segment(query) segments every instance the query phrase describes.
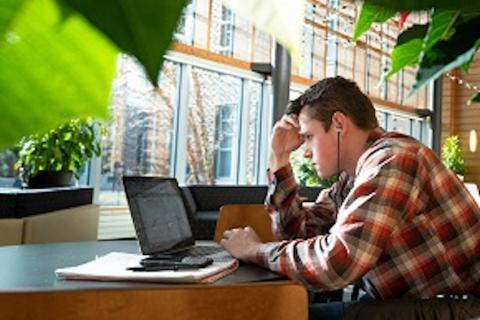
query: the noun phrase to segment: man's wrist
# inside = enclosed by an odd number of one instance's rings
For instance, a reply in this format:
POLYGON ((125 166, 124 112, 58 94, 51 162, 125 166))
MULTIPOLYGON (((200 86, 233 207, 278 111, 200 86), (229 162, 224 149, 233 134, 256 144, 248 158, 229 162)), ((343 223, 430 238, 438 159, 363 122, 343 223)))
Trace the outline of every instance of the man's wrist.
POLYGON ((290 154, 286 154, 278 155, 271 154, 270 156, 269 163, 269 168, 272 172, 273 173, 277 171, 279 169, 289 164, 290 162, 290 154))
POLYGON ((248 255, 246 260, 251 263, 257 263, 257 257, 259 252, 262 245, 261 241, 251 246, 250 247, 248 251, 248 255))

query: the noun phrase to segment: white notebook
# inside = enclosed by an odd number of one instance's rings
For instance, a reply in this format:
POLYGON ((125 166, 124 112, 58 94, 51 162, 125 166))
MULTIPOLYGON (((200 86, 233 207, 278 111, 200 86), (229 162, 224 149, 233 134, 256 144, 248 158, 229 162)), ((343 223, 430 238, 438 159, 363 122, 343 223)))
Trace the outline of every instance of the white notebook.
POLYGON ((171 270, 165 271, 131 271, 126 268, 140 265, 140 260, 146 256, 138 254, 115 252, 111 252, 92 261, 76 266, 56 269, 55 272, 57 277, 65 279, 86 280, 113 281, 134 281, 151 282, 174 283, 211 283, 235 271, 238 267, 238 259, 227 259, 219 261, 215 261, 208 267, 192 270, 179 270, 175 271, 171 270))

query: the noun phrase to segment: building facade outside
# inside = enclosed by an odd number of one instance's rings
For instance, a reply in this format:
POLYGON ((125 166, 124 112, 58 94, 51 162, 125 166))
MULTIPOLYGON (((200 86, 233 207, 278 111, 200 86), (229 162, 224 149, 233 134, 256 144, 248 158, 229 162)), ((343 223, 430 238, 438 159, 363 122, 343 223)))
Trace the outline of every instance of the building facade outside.
MULTIPOLYGON (((266 156, 271 122, 271 80, 250 70, 250 62, 272 63, 274 43, 271 37, 259 31, 250 23, 223 6, 220 0, 192 0, 187 3, 175 35, 173 47, 166 56, 157 89, 149 83, 140 65, 127 55, 121 55, 118 59, 117 76, 113 88, 110 123, 108 133, 103 142, 104 150, 101 162, 100 204, 111 205, 123 203, 121 180, 123 174, 144 174, 176 177, 181 184, 265 184, 266 156)), ((350 42, 357 10, 354 4, 335 1, 311 1, 306 4, 301 63, 292 65, 291 99, 295 98, 310 85, 323 77, 339 75, 355 80, 363 91, 369 95, 376 106, 379 122, 384 129, 407 133, 430 145, 429 121, 416 115, 416 110, 431 107, 427 88, 411 97, 407 96, 414 81, 414 70, 401 71, 383 84, 379 85, 382 75, 389 67, 389 54, 400 30, 394 21, 374 28, 355 45, 350 42)))
MULTIPOLYGON (((271 37, 255 28, 252 24, 223 6, 221 0, 189 0, 185 8, 174 37, 171 49, 166 55, 157 88, 150 84, 141 67, 134 59, 124 54, 118 56, 116 79, 112 85, 111 117, 107 125, 108 134, 103 138, 103 155, 92 164, 82 177, 81 183, 87 182, 95 186, 99 203, 106 206, 125 205, 125 198, 122 191, 121 178, 124 174, 174 176, 182 184, 264 184, 269 135, 272 124, 272 87, 270 78, 252 71, 249 66, 251 62, 271 63, 275 44, 271 37)), ((328 76, 340 75, 355 80, 363 91, 369 95, 377 109, 377 115, 382 128, 407 133, 430 145, 430 120, 419 117, 415 110, 430 108, 429 90, 425 89, 410 97, 409 92, 414 81, 414 70, 403 70, 379 86, 381 76, 389 68, 389 54, 400 30, 395 20, 376 26, 355 44, 350 42, 358 9, 354 3, 335 0, 306 1, 301 61, 292 65, 290 98, 294 98, 318 80, 328 76)), ((410 19, 412 23, 425 17, 419 16, 410 19)))

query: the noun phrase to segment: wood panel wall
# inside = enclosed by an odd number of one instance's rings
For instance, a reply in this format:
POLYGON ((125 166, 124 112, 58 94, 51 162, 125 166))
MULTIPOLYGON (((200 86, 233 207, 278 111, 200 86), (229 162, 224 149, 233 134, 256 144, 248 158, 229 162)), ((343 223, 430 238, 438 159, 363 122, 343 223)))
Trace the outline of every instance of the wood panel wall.
MULTIPOLYGON (((442 103, 442 143, 447 136, 452 135, 458 135, 462 142, 462 150, 465 161, 465 181, 473 182, 480 186, 480 144, 477 148, 477 152, 473 153, 469 151, 469 134, 472 129, 476 129, 478 138, 480 138, 480 103, 475 103, 467 106, 467 101, 476 92, 470 89, 464 84, 458 84, 458 81, 454 81, 444 76, 442 84, 443 88, 442 103)), ((472 84, 480 88, 480 55, 477 54, 471 66, 469 73, 467 75, 460 70, 454 70, 451 74, 472 84)))

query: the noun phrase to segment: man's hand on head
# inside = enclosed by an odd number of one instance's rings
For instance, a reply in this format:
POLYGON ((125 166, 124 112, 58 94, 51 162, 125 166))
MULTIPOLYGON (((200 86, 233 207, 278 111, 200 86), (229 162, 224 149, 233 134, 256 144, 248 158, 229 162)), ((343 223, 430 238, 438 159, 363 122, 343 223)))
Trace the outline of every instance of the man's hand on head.
POLYGON ((255 258, 257 254, 259 247, 262 243, 260 239, 254 230, 250 227, 243 228, 238 228, 227 230, 223 233, 223 238, 220 243, 232 256, 246 262, 255 262, 255 258))
POLYGON ((289 163, 289 157, 291 152, 299 148, 304 143, 303 138, 300 133, 300 128, 297 115, 291 115, 284 115, 275 125, 273 129, 270 141, 270 148, 269 165, 270 169, 274 171, 289 163))

